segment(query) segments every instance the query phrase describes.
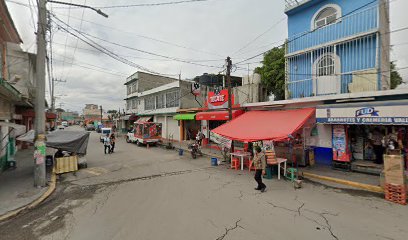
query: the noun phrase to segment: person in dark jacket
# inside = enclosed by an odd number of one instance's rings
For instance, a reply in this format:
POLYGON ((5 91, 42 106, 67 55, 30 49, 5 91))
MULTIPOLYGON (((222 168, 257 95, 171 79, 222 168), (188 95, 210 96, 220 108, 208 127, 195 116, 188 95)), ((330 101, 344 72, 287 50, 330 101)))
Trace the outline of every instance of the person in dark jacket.
POLYGON ((266 164, 266 160, 265 156, 262 152, 262 151, 261 147, 257 146, 255 148, 255 155, 253 159, 253 163, 256 170, 255 169, 255 174, 254 178, 258 185, 255 189, 256 190, 260 190, 261 192, 265 192, 266 188, 266 186, 262 181, 262 175, 265 175, 266 164))

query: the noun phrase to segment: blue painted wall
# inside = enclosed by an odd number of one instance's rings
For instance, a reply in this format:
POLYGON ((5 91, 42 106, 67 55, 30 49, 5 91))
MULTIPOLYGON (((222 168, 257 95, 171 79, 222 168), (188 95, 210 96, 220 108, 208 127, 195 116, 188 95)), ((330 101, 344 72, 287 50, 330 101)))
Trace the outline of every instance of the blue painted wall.
POLYGON ((288 32, 289 34, 288 53, 291 53, 346 37, 365 32, 378 30, 378 9, 374 3, 358 11, 356 11, 361 13, 351 14, 337 22, 311 32, 311 22, 314 14, 323 6, 327 4, 338 4, 342 10, 342 16, 346 15, 357 8, 363 6, 372 1, 373 0, 360 0, 348 1, 334 0, 318 1, 318 0, 311 6, 296 10, 296 13, 290 14, 288 12, 288 32), (366 11, 360 12, 364 9, 366 11))
MULTIPOLYGON (((288 15, 288 34, 289 38, 297 34, 312 30, 311 29, 311 20, 314 14, 322 7, 327 4, 336 4, 340 6, 342 10, 342 15, 346 15, 356 9, 369 3, 374 0, 311 0, 309 4, 305 4, 305 7, 299 7, 285 13, 288 15)), ((373 3, 368 6, 373 6, 378 5, 378 0, 373 3)))
MULTIPOLYGON (((356 42, 337 45, 336 50, 337 55, 339 56, 341 73, 344 73, 341 77, 341 93, 348 93, 348 85, 352 80, 352 75, 347 73, 375 68, 376 60, 376 45, 377 37, 373 34, 362 39, 356 42)), ((289 69, 289 77, 288 81, 293 83, 289 85, 288 89, 291 93, 292 98, 308 97, 313 95, 313 84, 312 79, 316 72, 313 72, 313 64, 322 54, 317 50, 313 52, 313 63, 311 58, 311 53, 302 54, 290 60, 289 69)), ((325 50, 330 52, 334 52, 334 46, 325 50)))

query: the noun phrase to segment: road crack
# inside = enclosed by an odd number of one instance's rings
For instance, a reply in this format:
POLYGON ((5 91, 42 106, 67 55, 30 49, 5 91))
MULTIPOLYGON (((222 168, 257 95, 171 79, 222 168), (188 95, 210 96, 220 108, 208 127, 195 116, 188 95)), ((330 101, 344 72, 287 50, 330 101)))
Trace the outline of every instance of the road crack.
POLYGON ((242 220, 240 219, 235 222, 235 226, 234 226, 230 228, 225 228, 225 233, 221 235, 221 236, 216 239, 217 240, 222 240, 227 236, 229 232, 234 230, 238 228, 238 227, 244 229, 243 227, 239 225, 239 222, 242 220))
POLYGON ((334 216, 338 216, 338 214, 331 213, 326 211, 324 212, 319 212, 305 208, 305 203, 300 201, 296 197, 294 200, 300 203, 300 206, 296 209, 292 209, 282 206, 277 205, 271 202, 266 202, 271 205, 275 208, 283 209, 284 210, 293 213, 298 213, 294 216, 296 217, 297 215, 302 217, 309 221, 310 221, 322 227, 328 231, 333 238, 337 240, 339 239, 334 233, 332 229, 332 225, 330 224, 329 219, 325 216, 327 215, 334 216), (324 224, 321 223, 315 219, 304 215, 303 212, 306 211, 320 217, 324 220, 324 224))

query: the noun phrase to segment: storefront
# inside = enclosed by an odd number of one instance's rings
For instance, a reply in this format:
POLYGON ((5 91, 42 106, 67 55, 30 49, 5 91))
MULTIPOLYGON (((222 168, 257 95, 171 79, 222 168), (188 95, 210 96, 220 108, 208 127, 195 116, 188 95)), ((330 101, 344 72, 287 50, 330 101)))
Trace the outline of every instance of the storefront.
POLYGON ((179 131, 179 137, 180 141, 187 140, 194 140, 196 135, 200 129, 200 122, 195 119, 197 114, 193 113, 184 113, 182 114, 178 114, 173 117, 173 119, 178 121, 179 131))
POLYGON ((379 174, 382 170, 383 158, 383 154, 390 150, 396 150, 401 152, 405 156, 405 160, 408 160, 406 154, 408 147, 408 101, 386 101, 381 102, 374 102, 343 104, 329 105, 324 105, 317 108, 316 113, 316 120, 318 124, 322 124, 331 127, 331 139, 326 139, 331 142, 332 160, 335 165, 339 163, 345 165, 349 165, 352 169, 367 172, 379 174))
POLYGON ((304 140, 306 135, 315 124, 315 108, 306 108, 304 109, 283 110, 269 111, 250 111, 245 113, 235 120, 225 124, 213 130, 213 132, 226 138, 244 143, 260 143, 264 145, 266 140, 269 146, 271 141, 274 146, 274 150, 276 157, 285 158, 290 163, 295 162, 301 165, 306 165, 305 144, 304 140))

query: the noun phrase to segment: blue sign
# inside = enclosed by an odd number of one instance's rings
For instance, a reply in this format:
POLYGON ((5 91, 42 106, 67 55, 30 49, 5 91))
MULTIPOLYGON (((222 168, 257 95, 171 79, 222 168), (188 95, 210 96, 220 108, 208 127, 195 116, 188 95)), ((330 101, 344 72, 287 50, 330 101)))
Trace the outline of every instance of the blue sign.
POLYGON ((366 115, 375 116, 379 116, 378 111, 376 111, 374 107, 364 107, 366 108, 362 108, 358 110, 356 110, 355 117, 358 117, 366 115))

